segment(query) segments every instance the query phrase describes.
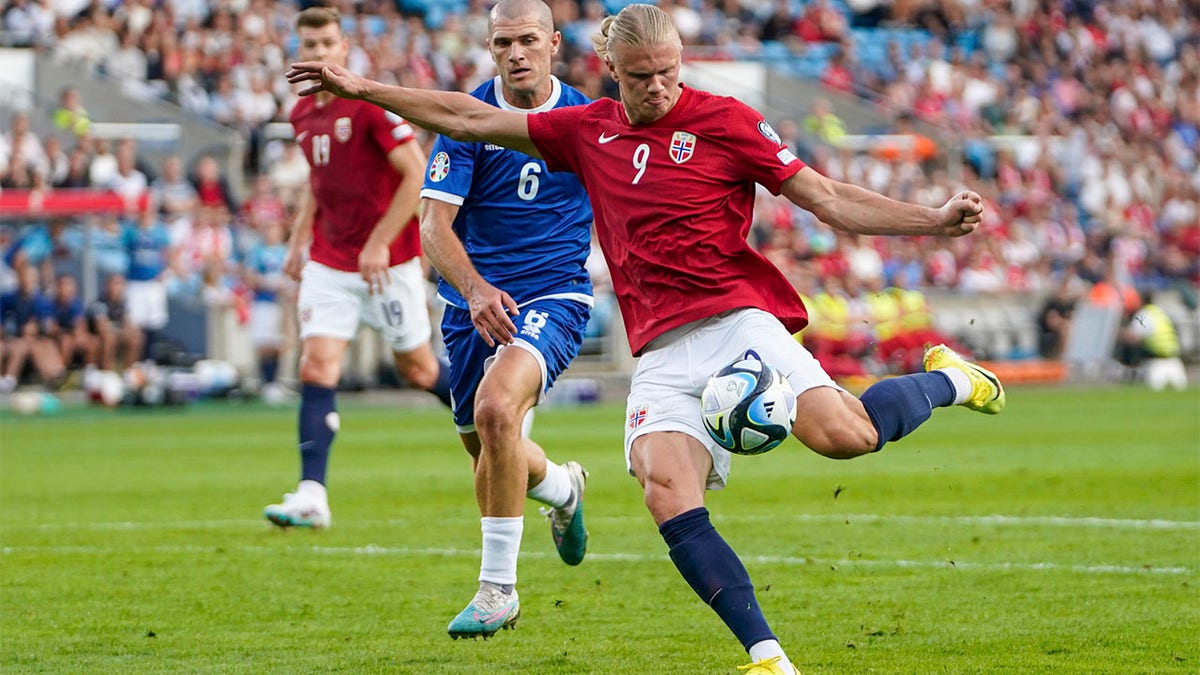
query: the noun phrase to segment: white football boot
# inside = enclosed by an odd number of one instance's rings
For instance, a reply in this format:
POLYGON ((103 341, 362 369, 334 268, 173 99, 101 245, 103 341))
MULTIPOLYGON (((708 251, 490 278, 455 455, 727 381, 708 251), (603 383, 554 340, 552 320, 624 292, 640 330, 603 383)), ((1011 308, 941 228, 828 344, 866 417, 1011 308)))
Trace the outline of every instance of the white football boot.
POLYGON ((264 509, 264 516, 278 527, 308 527, 314 529, 328 528, 331 524, 331 512, 328 504, 324 486, 314 481, 301 481, 296 491, 285 494, 281 503, 268 505, 264 509))

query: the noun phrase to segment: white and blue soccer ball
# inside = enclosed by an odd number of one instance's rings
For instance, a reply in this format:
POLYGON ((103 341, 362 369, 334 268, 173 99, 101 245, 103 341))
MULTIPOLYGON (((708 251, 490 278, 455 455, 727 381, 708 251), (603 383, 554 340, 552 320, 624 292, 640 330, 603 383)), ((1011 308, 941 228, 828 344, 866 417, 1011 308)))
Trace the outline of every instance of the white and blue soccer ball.
POLYGON ((788 381, 776 370, 761 360, 757 353, 750 350, 733 362, 719 370, 711 376, 701 395, 703 423, 710 436, 722 447, 731 452, 746 455, 762 454, 776 447, 789 436, 796 417, 796 397, 788 381))

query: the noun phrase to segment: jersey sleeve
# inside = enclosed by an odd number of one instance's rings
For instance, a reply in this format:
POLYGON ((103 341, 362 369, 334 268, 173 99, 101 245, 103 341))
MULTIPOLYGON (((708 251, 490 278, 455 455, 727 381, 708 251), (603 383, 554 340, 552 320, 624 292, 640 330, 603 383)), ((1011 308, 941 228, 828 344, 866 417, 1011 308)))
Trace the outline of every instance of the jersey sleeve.
POLYGON ((531 140, 538 150, 550 171, 573 171, 579 173, 578 155, 574 141, 580 134, 582 114, 587 108, 585 105, 575 107, 559 108, 527 116, 528 132, 531 140))
POLYGON ((765 187, 773 194, 779 195, 782 183, 806 166, 781 140, 778 134, 759 112, 737 101, 731 101, 727 127, 731 152, 745 160, 738 163, 747 174, 746 177, 765 187))
POLYGON ((402 144, 415 139, 415 133, 412 127, 401 117, 393 113, 374 106, 367 106, 363 109, 368 111, 369 127, 369 132, 374 142, 387 153, 402 144))
POLYGON ((461 206, 470 192, 475 169, 475 144, 461 142, 439 135, 431 151, 421 193, 421 197, 461 206))

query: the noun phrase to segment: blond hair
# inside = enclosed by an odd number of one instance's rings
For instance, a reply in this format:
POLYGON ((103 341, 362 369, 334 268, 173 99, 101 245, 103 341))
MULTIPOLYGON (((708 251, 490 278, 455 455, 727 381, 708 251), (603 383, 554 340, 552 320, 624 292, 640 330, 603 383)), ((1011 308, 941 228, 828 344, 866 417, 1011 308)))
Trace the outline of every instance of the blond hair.
POLYGON ((632 46, 650 46, 662 44, 676 44, 682 49, 681 39, 669 14, 654 5, 646 4, 629 4, 617 14, 607 16, 601 21, 600 32, 592 36, 593 49, 603 61, 611 61, 613 47, 617 44, 632 46))
POLYGON ((337 25, 341 29, 340 13, 334 8, 318 6, 314 6, 301 11, 297 16, 295 22, 296 28, 321 28, 332 23, 337 25))

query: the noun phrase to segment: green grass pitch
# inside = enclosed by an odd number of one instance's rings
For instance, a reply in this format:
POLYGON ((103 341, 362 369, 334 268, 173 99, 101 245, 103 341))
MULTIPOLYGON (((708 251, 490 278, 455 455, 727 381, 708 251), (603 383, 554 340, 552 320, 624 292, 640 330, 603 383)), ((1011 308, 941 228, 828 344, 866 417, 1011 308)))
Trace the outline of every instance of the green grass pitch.
MULTIPOLYGON (((276 530, 261 518, 261 509, 295 484, 294 411, 230 402, 203 403, 182 411, 67 409, 54 418, 0 416, 0 671, 7 673, 729 673, 748 660, 735 640, 678 576, 625 468, 621 450, 623 411, 618 405, 540 410, 534 435, 556 460, 579 459, 591 472, 586 508, 591 541, 588 559, 575 569, 558 562, 544 519, 529 504, 519 572, 523 615, 518 627, 487 641, 451 641, 444 627, 475 591, 480 532, 467 461, 445 410, 361 403, 342 397, 342 427, 330 464, 334 528, 321 532, 276 530)), ((1155 393, 1133 387, 1014 389, 1005 412, 994 419, 959 409, 939 410, 928 425, 878 454, 848 462, 821 459, 792 441, 764 456, 735 458, 730 488, 708 497, 715 523, 748 566, 771 625, 805 675, 840 673, 1200 673, 1200 399, 1195 392, 1155 393)))

